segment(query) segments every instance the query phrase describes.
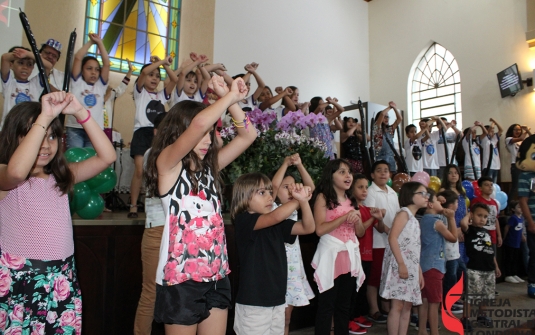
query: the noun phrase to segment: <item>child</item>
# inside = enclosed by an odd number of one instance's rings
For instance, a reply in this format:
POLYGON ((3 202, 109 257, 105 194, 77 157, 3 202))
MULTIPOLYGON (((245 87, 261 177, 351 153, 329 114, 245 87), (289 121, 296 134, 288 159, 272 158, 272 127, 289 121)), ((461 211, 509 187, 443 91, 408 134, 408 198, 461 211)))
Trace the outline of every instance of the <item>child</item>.
MULTIPOLYGON (((104 130, 104 116, 103 112, 104 98, 108 84, 110 65, 108 54, 100 37, 95 34, 89 34, 89 40, 78 51, 75 55, 72 67, 72 72, 71 91, 90 113, 99 126, 104 130), (102 58, 102 68, 96 58, 92 56, 85 56, 93 44, 96 44, 102 58)), ((73 116, 68 116, 66 120, 66 144, 67 148, 82 147, 91 147, 93 146, 82 126, 77 121, 73 116)))
POLYGON ((272 211, 273 202, 270 181, 266 176, 260 173, 249 173, 239 177, 234 184, 231 211, 231 216, 234 222, 240 266, 240 276, 239 280, 240 288, 236 297, 234 329, 237 335, 262 334, 284 334, 285 297, 287 278, 287 262, 284 243, 295 243, 295 235, 311 234, 314 230, 314 220, 310 206, 308 202, 312 194, 309 187, 305 187, 301 184, 289 184, 286 189, 291 200, 272 211), (288 218, 293 212, 300 208, 302 213, 302 221, 296 221, 288 218))
MULTIPOLYGON (((325 116, 329 125, 330 129, 331 137, 331 145, 334 157, 335 158, 339 158, 338 152, 338 148, 335 141, 335 133, 343 129, 342 121, 340 116, 340 112, 338 112, 336 108, 334 108, 330 105, 325 108, 325 116)), ((335 102, 339 101, 334 97, 335 102)))
POLYGON ((234 81, 230 91, 220 76, 214 76, 210 82, 210 86, 221 98, 209 106, 194 101, 182 101, 171 109, 160 125, 147 161, 146 175, 148 195, 161 197, 166 219, 160 250, 160 254, 156 275, 156 299, 154 316, 157 322, 165 323, 166 334, 198 333, 203 334, 224 334, 226 329, 227 310, 230 305, 230 284, 227 276, 229 272, 227 251, 219 197, 221 185, 219 171, 229 164, 253 142, 257 135, 249 120, 237 104, 247 93, 245 83, 240 79, 234 81), (228 144, 219 150, 216 142, 215 123, 227 108, 230 112, 237 128, 237 136, 228 144))
POLYGON ((396 107, 396 104, 392 101, 390 101, 388 107, 378 114, 373 127, 373 144, 376 158, 375 161, 384 160, 388 162, 391 175, 396 174, 396 164, 393 151, 388 142, 393 145, 393 136, 398 126, 402 121, 402 116, 396 107), (394 109, 396 117, 396 119, 392 125, 389 125, 389 113, 390 109, 394 109))
POLYGON ((405 154, 405 158, 409 171, 410 175, 413 176, 416 172, 423 171, 422 148, 423 144, 429 137, 426 133, 425 128, 421 128, 418 133, 416 126, 412 124, 405 127, 405 132, 407 137, 404 144, 405 154))
POLYGON ((423 148, 422 152, 423 158, 423 170, 431 176, 438 176, 439 164, 437 147, 438 149, 438 143, 440 136, 439 132, 431 131, 433 126, 433 121, 436 121, 437 123, 442 122, 441 119, 435 116, 430 118, 424 118, 420 121, 419 125, 421 129, 425 129, 425 133, 428 137, 426 141, 423 142, 423 148))
MULTIPOLYGON (((292 311, 294 306, 304 306, 309 304, 309 300, 315 297, 307 280, 303 263, 299 241, 297 236, 294 243, 284 243, 286 253, 288 274, 287 279, 285 319, 284 335, 288 335, 292 311)), ((312 193, 315 188, 312 178, 304 167, 298 153, 285 158, 283 163, 273 178, 272 181, 273 192, 281 205, 283 205, 294 199, 293 198, 288 188, 295 183, 295 178, 286 171, 291 165, 296 167, 302 179, 303 185, 309 187, 312 193)), ((298 221, 297 211, 295 211, 287 218, 294 221, 298 221)), ((273 202, 273 210, 280 206, 273 202)))
MULTIPOLYGON (((246 112, 254 110, 257 106, 257 100, 261 93, 262 93, 265 86, 265 83, 256 71, 259 65, 258 63, 245 64, 244 69, 247 71, 246 74, 239 74, 231 78, 235 79, 241 76, 247 85, 248 89, 250 88, 250 76, 253 75, 257 83, 257 88, 254 93, 246 98, 239 102, 239 106, 246 112)), ((229 82, 227 79, 227 85, 229 82)))
POLYGON ((352 193, 361 216, 362 225, 358 227, 357 236, 359 243, 359 249, 361 256, 362 266, 365 276, 365 280, 362 286, 358 292, 353 292, 351 315, 351 319, 357 326, 350 324, 350 333, 365 333, 367 328, 371 327, 372 323, 365 317, 369 310, 369 305, 367 299, 367 287, 371 270, 373 255, 373 232, 374 228, 381 232, 384 231, 384 225, 383 218, 386 213, 386 209, 370 208, 363 205, 367 197, 368 193, 368 179, 362 174, 355 174, 353 178, 353 183, 351 189, 352 193))
POLYGON ((130 210, 128 214, 128 218, 137 218, 137 203, 141 187, 143 172, 143 156, 152 143, 154 135, 153 130, 154 129, 153 122, 157 115, 165 112, 164 104, 168 101, 178 79, 171 69, 172 58, 170 56, 162 60, 155 56, 151 56, 151 63, 145 64, 141 69, 140 74, 135 83, 134 98, 136 109, 134 129, 130 152, 130 156, 134 159, 135 168, 130 187, 131 197, 130 210), (160 66, 163 66, 170 79, 162 90, 156 91, 161 80, 160 66))
POLYGON ((2 225, 0 267, 3 285, 0 294, 0 312, 3 322, 1 332, 5 334, 24 333, 54 334, 59 333, 81 333, 82 311, 81 293, 75 269, 73 231, 68 196, 75 183, 90 179, 108 167, 116 158, 115 150, 97 123, 71 93, 56 92, 42 96, 42 103, 28 102, 17 104, 5 120, 5 126, 0 133, 0 142, 5 146, 0 152, 0 221, 2 225), (74 116, 84 128, 93 143, 97 154, 89 159, 76 163, 67 163, 63 155, 62 141, 63 126, 57 117, 60 113, 74 116), (63 322, 68 319, 73 321, 63 322))
POLYGON ((258 102, 260 102, 259 109, 263 111, 270 111, 275 112, 277 116, 277 120, 279 120, 288 112, 287 108, 285 108, 285 104, 287 104, 287 101, 290 101, 290 97, 293 93, 292 89, 289 87, 283 90, 282 87, 276 87, 275 90, 277 94, 276 96, 273 96, 271 90, 268 86, 265 86, 263 90, 258 99, 258 102), (279 101, 282 101, 281 105, 274 109, 273 110, 272 105, 279 101))
MULTIPOLYGON (((5 119, 12 108, 18 103, 26 101, 38 101, 44 86, 40 81, 39 76, 35 76, 29 80, 31 74, 34 67, 35 61, 33 54, 29 49, 21 47, 12 47, 8 52, 2 55, 0 68, 2 80, 2 90, 4 101, 2 119, 0 123, 1 130, 5 119)), ((48 61, 43 60, 45 71, 49 71, 52 66, 48 61)))
POLYGON ((310 129, 310 137, 315 138, 323 142, 327 147, 324 158, 334 159, 334 156, 332 144, 332 136, 331 132, 330 123, 339 115, 345 110, 341 105, 339 105, 336 98, 327 97, 326 102, 320 97, 313 97, 310 102, 310 111, 316 114, 323 115, 327 106, 331 103, 337 110, 337 112, 325 117, 325 121, 322 123, 317 124, 317 125, 310 129))
POLYGON ((512 200, 517 193, 519 176, 521 172, 516 165, 516 160, 519 149, 524 139, 531 135, 530 129, 526 126, 522 126, 519 124, 512 124, 508 129, 505 136, 506 136, 505 143, 507 151, 511 154, 511 166, 510 170, 511 176, 511 193, 509 196, 512 200))
POLYGON ((489 216, 487 220, 486 224, 484 228, 488 229, 490 234, 495 254, 496 254, 496 247, 502 247, 502 240, 501 231, 498 218, 499 216, 499 207, 495 200, 490 197, 494 190, 492 178, 484 176, 486 177, 481 177, 478 181, 478 185, 481 191, 481 195, 471 200, 471 204, 482 203, 486 204, 489 208, 489 216))
MULTIPOLYGON (((367 289, 367 293, 368 303, 370 307, 369 310, 368 320, 377 323, 386 323, 387 319, 380 311, 378 304, 378 289, 380 285, 382 270, 383 259, 388 236, 394 217, 400 208, 397 194, 392 188, 387 185, 390 176, 389 169, 389 165, 385 160, 375 161, 372 167, 372 172, 371 176, 373 181, 368 190, 368 195, 363 202, 365 206, 385 209, 383 230, 374 229, 373 234, 373 257, 367 289)), ((382 309, 388 312, 389 306, 388 302, 382 301, 382 309)))
MULTIPOLYGON (((430 195, 428 205, 420 223, 421 237, 421 253, 420 264, 423 276, 425 282, 425 286, 422 291, 422 305, 420 305, 418 310, 419 320, 419 334, 427 334, 427 330, 428 325, 432 335, 437 335, 439 327, 438 313, 440 305, 442 301, 442 283, 445 271, 446 273, 445 244, 446 240, 451 243, 457 242, 457 229, 455 219, 455 210, 444 208, 434 191, 428 188, 427 191, 430 195), (447 226, 444 219, 444 215, 447 219, 447 226)), ((445 199, 444 205, 457 204, 457 194, 450 190, 438 194, 445 199)))
POLYGON ((503 128, 492 118, 490 118, 491 125, 484 126, 488 134, 481 141, 481 145, 483 153, 482 157, 482 161, 483 175, 488 176, 492 178, 494 183, 496 183, 499 171, 501 167, 500 157, 499 152, 499 141, 501 136, 503 132, 503 128), (494 128, 495 124, 498 129, 497 133, 494 132, 494 128))
POLYGON ((186 64, 183 63, 175 75, 177 75, 178 79, 175 90, 173 91, 170 106, 173 106, 181 101, 188 100, 192 101, 203 102, 207 91, 210 78, 208 71, 201 71, 202 75, 202 82, 199 83, 197 75, 193 70, 197 65, 200 69, 202 68, 201 64, 208 62, 209 58, 205 55, 198 55, 192 51, 190 54, 191 61, 186 64))
POLYGON ((504 229, 504 234, 503 245, 505 269, 504 268, 505 281, 511 283, 522 283, 526 281, 517 276, 519 259, 521 258, 520 247, 522 236, 522 232, 524 225, 524 220, 522 214, 522 210, 518 201, 512 201, 510 205, 512 210, 512 215, 509 219, 507 224, 504 229))
POLYGON ((364 170, 362 162, 363 158, 361 144, 363 139, 362 134, 362 129, 357 119, 350 117, 344 117, 343 126, 343 130, 340 135, 340 138, 342 150, 342 158, 346 159, 350 163, 352 170, 356 173, 364 173, 364 170))
MULTIPOLYGON (((500 270, 497 266, 495 259, 494 249, 492 245, 490 235, 488 230, 484 228, 490 213, 488 206, 483 203, 477 203, 471 206, 470 219, 470 223, 461 222, 461 227, 464 234, 467 255, 469 258, 467 265, 468 286, 467 284, 467 298, 472 305, 480 301, 477 322, 487 327, 493 327, 492 319, 485 314, 485 300, 490 300, 494 299, 495 291, 495 278, 501 276, 500 270)), ((468 319, 463 318, 463 324, 469 323, 468 319)), ((465 314, 470 315, 466 310, 465 314)))
POLYGON ((349 164, 341 159, 328 161, 323 170, 322 176, 313 197, 314 209, 314 217, 316 225, 316 234, 321 237, 312 261, 312 266, 315 270, 314 276, 319 292, 315 329, 315 335, 328 335, 331 329, 331 323, 334 319, 334 335, 348 334, 348 325, 350 318, 350 308, 352 292, 355 291, 355 276, 357 290, 360 288, 365 278, 361 263, 358 241, 356 237, 357 231, 364 232, 359 211, 355 210, 351 197, 352 176, 349 164))
POLYGON ((473 126, 464 130, 463 133, 464 136, 462 144, 465 153, 464 164, 464 175, 465 179, 470 180, 478 180, 481 176, 481 149, 479 143, 481 140, 487 136, 487 131, 479 121, 475 121, 473 126), (483 131, 481 135, 477 136, 476 133, 476 127, 480 127, 483 131))
POLYGON ((417 182, 407 182, 401 187, 399 201, 401 208, 394 219, 388 238, 389 243, 386 248, 384 256, 380 290, 380 296, 386 299, 391 299, 391 306, 387 321, 388 334, 407 334, 412 304, 417 305, 422 304, 421 291, 424 287, 424 282, 420 265, 420 228, 417 220, 414 216, 418 209, 427 207, 429 195, 425 186, 417 182))
POLYGON ((447 176, 447 166, 451 163, 455 164, 456 162, 455 157, 452 157, 453 153, 457 140, 457 136, 459 136, 461 132, 456 126, 456 120, 453 120, 449 123, 445 117, 439 117, 441 118, 436 118, 437 128, 434 132, 438 133, 437 153, 439 166, 439 173, 438 175, 441 180, 444 180, 447 176), (453 132, 448 132, 449 128, 453 130, 453 132), (444 136, 441 135, 443 130, 444 136), (446 155, 446 147, 447 149, 447 158, 446 155))

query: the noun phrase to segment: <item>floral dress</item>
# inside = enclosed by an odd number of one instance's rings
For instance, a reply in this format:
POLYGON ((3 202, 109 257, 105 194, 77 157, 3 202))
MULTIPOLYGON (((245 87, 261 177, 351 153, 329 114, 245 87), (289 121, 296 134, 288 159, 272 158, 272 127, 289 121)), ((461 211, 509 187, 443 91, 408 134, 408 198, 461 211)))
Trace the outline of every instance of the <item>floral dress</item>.
POLYGON ((380 289, 380 296, 386 299, 395 299, 410 302, 414 305, 418 305, 422 304, 421 293, 419 282, 420 253, 421 249, 420 232, 420 227, 418 222, 408 208, 404 207, 399 211, 405 211, 409 215, 409 219, 398 238, 399 247, 409 275, 408 279, 403 279, 399 278, 399 271, 398 264, 392 252, 390 245, 387 245, 384 256, 380 289))
POLYGON ((310 129, 310 137, 315 138, 321 141, 326 145, 327 149, 325 153, 325 158, 334 159, 334 155, 332 147, 332 135, 327 119, 322 123, 320 123, 310 129))

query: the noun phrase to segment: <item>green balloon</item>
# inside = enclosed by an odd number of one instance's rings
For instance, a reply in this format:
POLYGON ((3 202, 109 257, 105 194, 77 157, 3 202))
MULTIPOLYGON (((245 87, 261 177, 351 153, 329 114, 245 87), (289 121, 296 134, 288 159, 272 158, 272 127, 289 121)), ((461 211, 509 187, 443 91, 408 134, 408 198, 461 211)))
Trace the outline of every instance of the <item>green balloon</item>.
POLYGON ((90 157, 91 157, 89 153, 86 149, 82 148, 71 148, 66 151, 64 155, 67 162, 79 162, 85 160, 90 157))
POLYGON ((117 182, 117 175, 115 171, 111 168, 107 168, 96 176, 86 181, 87 184, 92 191, 98 193, 106 193, 112 190, 115 186, 117 182))
POLYGON ((393 183, 392 179, 390 177, 388 181, 387 180, 387 185, 390 187, 392 187, 393 183))
POLYGON ((74 185, 73 193, 71 201, 70 200, 71 211, 75 212, 85 207, 89 201, 91 194, 91 190, 85 182, 81 182, 74 185))
POLYGON ((95 149, 91 147, 86 147, 84 148, 88 153, 90 158, 91 157, 95 156, 97 155, 95 149))
POLYGON ((86 206, 80 210, 77 211, 77 214, 83 219, 93 219, 99 216, 103 212, 104 208, 104 201, 101 196, 97 193, 91 192, 90 198, 86 206))

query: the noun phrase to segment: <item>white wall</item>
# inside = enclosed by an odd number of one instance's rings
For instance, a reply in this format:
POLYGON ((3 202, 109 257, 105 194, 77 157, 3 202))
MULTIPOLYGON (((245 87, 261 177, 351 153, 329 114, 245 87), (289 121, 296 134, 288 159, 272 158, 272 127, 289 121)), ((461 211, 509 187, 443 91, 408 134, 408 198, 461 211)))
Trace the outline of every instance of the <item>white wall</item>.
MULTIPOLYGON (((500 95, 496 74, 516 62, 524 79, 532 76, 532 71, 535 66, 535 50, 529 50, 525 40, 526 24, 526 0, 410 0, 380 0, 369 2, 370 78, 370 93, 371 101, 378 102, 395 101, 401 109, 407 110, 407 86, 410 69, 419 53, 433 41, 438 42, 449 50, 457 60, 460 69, 462 96, 463 122, 465 126, 477 120, 487 124, 490 117, 494 118, 506 128, 513 123, 529 124, 535 129, 535 92, 526 88, 515 97, 502 99, 500 95)), ((509 156, 502 143, 502 180, 509 181, 509 156)))
POLYGON ((291 1, 281 0, 216 0, 214 50, 214 62, 223 62, 231 74, 244 73, 243 66, 253 61, 260 64, 258 72, 269 87, 294 85, 300 88, 300 101, 308 101, 315 96, 328 96, 337 97, 343 105, 349 104, 349 100, 361 97, 362 101, 369 100, 368 4, 361 0, 295 0, 291 1))

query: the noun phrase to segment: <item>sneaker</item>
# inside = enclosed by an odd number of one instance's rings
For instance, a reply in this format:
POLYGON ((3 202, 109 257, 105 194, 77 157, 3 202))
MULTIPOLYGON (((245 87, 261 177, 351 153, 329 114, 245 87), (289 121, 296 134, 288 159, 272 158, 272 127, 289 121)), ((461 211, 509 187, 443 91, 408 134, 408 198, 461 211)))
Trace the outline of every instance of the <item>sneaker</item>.
POLYGON ((412 314, 411 313, 410 320, 410 326, 417 327, 419 322, 418 315, 412 314))
POLYGON ((382 313, 378 312, 377 312, 372 315, 369 315, 366 317, 369 321, 374 322, 380 324, 386 324, 387 320, 387 316, 386 318, 382 313))
POLYGON ((349 324, 349 334, 358 334, 356 335, 366 334, 367 332, 367 330, 359 326, 356 322, 352 321, 350 321, 349 324))
POLYGON ((507 276, 506 278, 505 276, 505 281, 509 283, 515 283, 513 284, 521 283, 513 276, 507 276))
POLYGON ((519 277, 515 275, 514 278, 520 283, 526 282, 524 280, 519 277))
POLYGON ((487 316, 481 315, 482 316, 478 316, 477 319, 478 324, 479 324, 485 327, 489 328, 493 328, 493 322, 491 318, 487 316))
POLYGON ((453 306, 462 307, 460 308, 464 307, 464 302, 460 300, 459 300, 453 304, 453 306))
POLYGON ((368 320, 363 316, 360 316, 352 320, 356 323, 356 324, 363 328, 368 328, 372 326, 372 322, 371 322, 368 320))
POLYGON ((528 284, 528 296, 531 298, 535 298, 535 283, 532 283, 528 284))
POLYGON ((452 313, 463 313, 464 309, 462 305, 461 306, 457 305, 453 304, 455 305, 452 305, 451 310, 452 313))
POLYGON ((471 333, 473 330, 473 328, 470 321, 467 317, 464 317, 460 320, 463 326, 463 330, 468 333, 471 333))

